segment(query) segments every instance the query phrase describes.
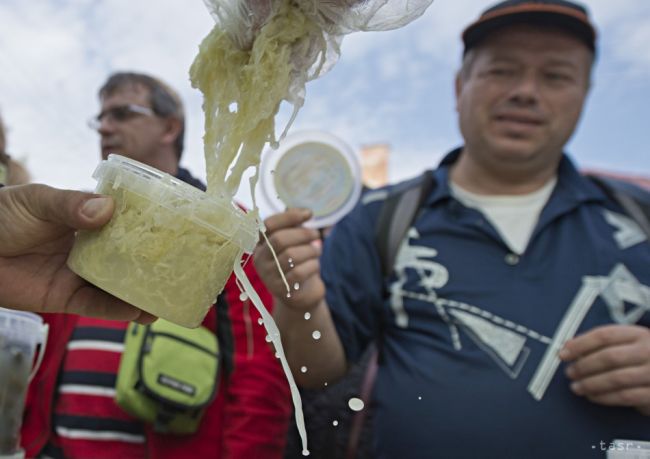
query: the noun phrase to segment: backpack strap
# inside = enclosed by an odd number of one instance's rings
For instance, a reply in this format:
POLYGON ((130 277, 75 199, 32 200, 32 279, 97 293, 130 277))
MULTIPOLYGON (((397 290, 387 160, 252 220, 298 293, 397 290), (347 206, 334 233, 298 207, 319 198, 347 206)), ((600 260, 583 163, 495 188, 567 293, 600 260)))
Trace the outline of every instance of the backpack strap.
POLYGON ((216 325, 214 331, 219 342, 221 363, 227 379, 234 369, 234 339, 232 329, 232 324, 229 312, 229 305, 227 301, 225 292, 221 292, 216 299, 215 308, 215 313, 216 325))
POLYGON ((627 182, 602 176, 588 175, 587 177, 609 196, 621 206, 628 216, 632 218, 640 227, 650 241, 650 193, 645 192, 641 189, 627 182))
POLYGON ((376 225, 376 242, 384 277, 388 277, 392 272, 396 256, 402 241, 412 223, 414 222, 420 208, 430 193, 435 183, 432 172, 428 169, 422 175, 411 181, 411 186, 406 186, 396 190, 387 197, 382 206, 376 225))

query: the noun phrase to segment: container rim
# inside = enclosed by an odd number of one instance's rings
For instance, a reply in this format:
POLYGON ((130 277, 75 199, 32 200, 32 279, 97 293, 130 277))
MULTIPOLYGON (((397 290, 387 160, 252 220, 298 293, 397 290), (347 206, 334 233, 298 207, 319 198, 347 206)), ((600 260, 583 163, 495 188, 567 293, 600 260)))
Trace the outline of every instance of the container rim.
MULTIPOLYGON (((237 221, 236 227, 233 234, 226 234, 223 229, 192 214, 187 214, 187 218, 209 229, 230 238, 246 252, 252 251, 258 240, 258 228, 253 218, 247 218, 247 214, 238 206, 230 200, 216 198, 197 188, 153 167, 130 158, 116 154, 109 154, 108 158, 100 162, 93 174, 93 178, 99 181, 104 179, 105 174, 109 170, 124 172, 140 179, 149 180, 179 196, 188 199, 200 201, 210 206, 226 211, 234 217, 237 221)), ((131 189, 128 184, 122 183, 120 185, 136 193, 138 192, 131 189)))
POLYGON ((43 325, 43 318, 36 313, 31 312, 27 311, 17 310, 0 307, 0 317, 8 317, 16 319, 22 319, 25 321, 31 322, 37 325, 43 325))

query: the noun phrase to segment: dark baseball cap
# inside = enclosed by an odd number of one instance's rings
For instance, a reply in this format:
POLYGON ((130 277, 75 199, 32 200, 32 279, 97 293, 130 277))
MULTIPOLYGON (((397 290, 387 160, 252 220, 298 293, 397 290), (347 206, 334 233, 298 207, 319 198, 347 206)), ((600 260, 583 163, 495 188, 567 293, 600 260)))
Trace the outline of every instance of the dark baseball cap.
POLYGON ((574 2, 563 0, 507 0, 498 3, 484 11, 479 18, 465 29, 462 36, 466 52, 479 43, 494 31, 503 27, 518 24, 528 24, 562 28, 582 40, 595 53, 596 47, 596 30, 591 22, 586 7, 574 2))

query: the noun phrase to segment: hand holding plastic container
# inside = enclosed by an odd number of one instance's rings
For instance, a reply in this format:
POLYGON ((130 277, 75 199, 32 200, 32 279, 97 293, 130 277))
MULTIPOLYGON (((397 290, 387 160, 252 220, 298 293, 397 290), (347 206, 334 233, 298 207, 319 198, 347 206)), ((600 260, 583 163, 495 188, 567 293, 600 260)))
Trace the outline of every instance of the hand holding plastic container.
POLYGON ((143 310, 182 326, 193 328, 199 326, 232 272, 235 262, 239 262, 244 252, 252 252, 259 237, 255 220, 229 201, 219 200, 165 173, 133 160, 117 155, 110 155, 108 159, 100 163, 93 176, 98 182, 95 192, 112 196, 115 201, 115 211, 110 222, 98 231, 79 231, 68 259, 68 265, 72 271, 103 290, 143 310))

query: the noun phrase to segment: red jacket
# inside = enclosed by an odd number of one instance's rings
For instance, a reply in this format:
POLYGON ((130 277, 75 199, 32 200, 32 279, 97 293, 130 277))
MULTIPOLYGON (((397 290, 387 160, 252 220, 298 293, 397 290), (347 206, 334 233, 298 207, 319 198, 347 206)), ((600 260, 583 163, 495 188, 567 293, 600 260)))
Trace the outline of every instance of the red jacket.
MULTIPOLYGON (((259 314, 249 300, 242 302, 233 275, 222 292, 227 300, 234 344, 232 372, 228 375, 223 372, 216 398, 206 411, 198 432, 189 436, 181 436, 157 434, 146 428, 148 458, 159 459, 191 459, 200 458, 223 459, 270 459, 283 457, 289 418, 292 412, 288 384, 278 360, 265 340, 266 332, 258 323, 259 314)), ((74 329, 78 316, 63 314, 43 314, 44 320, 51 325, 46 350, 42 364, 28 391, 23 425, 21 443, 28 457, 34 457, 45 445, 52 430, 52 413, 58 374, 63 361, 66 345, 74 329)), ((248 262, 245 271, 265 305, 272 305, 272 298, 257 275, 252 264, 248 262)), ((211 308, 203 324, 214 330, 216 308, 211 308)))

